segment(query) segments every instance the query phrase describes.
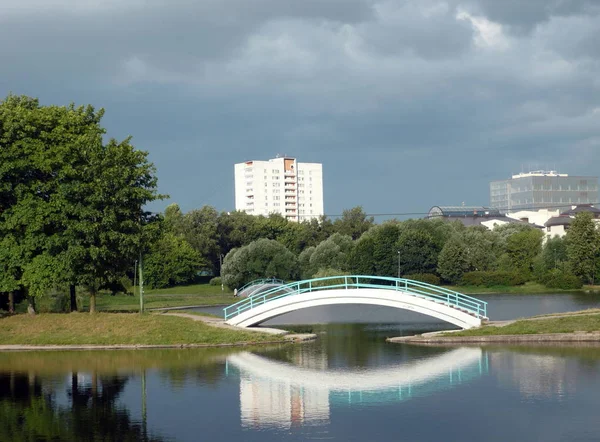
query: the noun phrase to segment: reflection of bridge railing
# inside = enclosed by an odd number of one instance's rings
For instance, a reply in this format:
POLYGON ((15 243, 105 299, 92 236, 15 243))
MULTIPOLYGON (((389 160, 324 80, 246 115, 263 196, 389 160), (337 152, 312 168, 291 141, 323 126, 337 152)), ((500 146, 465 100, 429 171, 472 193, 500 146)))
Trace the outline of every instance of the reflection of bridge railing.
POLYGON ((359 289, 363 288, 372 289, 392 290, 445 305, 462 311, 482 320, 487 319, 487 303, 478 299, 441 287, 418 281, 401 278, 356 275, 319 278, 291 283, 275 287, 263 292, 252 295, 224 309, 225 320, 232 318, 243 312, 276 299, 324 290, 335 289, 359 289))

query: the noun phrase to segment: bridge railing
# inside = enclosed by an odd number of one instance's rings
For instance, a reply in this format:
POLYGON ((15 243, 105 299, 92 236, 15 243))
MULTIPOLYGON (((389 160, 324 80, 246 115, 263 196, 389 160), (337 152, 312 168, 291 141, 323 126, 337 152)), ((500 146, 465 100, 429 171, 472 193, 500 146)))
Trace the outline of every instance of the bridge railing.
POLYGON ((240 288, 238 289, 238 293, 240 293, 244 290, 252 286, 260 284, 285 284, 285 281, 275 278, 265 278, 263 279, 257 279, 249 282, 240 288))
POLYGON ((371 288, 393 290, 436 302, 465 311, 481 319, 487 319, 487 303, 476 298, 442 287, 418 281, 400 278, 358 275, 344 275, 299 281, 275 287, 263 292, 249 296, 236 303, 224 308, 224 318, 227 320, 255 307, 280 298, 299 295, 323 290, 371 288))

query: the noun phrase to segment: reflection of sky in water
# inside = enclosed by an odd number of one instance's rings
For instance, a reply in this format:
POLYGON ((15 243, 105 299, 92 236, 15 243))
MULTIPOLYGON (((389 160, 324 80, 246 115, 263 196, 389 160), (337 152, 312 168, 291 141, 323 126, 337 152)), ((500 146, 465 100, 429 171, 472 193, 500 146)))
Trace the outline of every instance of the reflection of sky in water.
POLYGON ((278 361, 248 352, 233 354, 227 358, 227 371, 231 375, 234 368, 240 378, 240 407, 242 426, 250 428, 266 427, 289 428, 298 424, 314 425, 328 421, 331 407, 361 405, 377 405, 430 395, 459 385, 488 372, 488 360, 479 348, 459 348, 434 356, 411 362, 368 369, 327 370, 314 367, 314 363, 299 365, 278 361), (309 369, 304 365, 312 365, 309 369))

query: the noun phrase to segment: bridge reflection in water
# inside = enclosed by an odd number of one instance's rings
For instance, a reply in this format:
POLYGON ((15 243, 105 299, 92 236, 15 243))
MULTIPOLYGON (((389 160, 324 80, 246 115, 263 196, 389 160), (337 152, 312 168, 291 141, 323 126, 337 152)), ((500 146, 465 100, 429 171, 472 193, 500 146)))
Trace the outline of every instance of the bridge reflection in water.
POLYGON ((301 425, 320 425, 329 421, 331 407, 355 406, 368 406, 403 401, 416 397, 422 397, 455 387, 475 379, 488 372, 489 367, 487 355, 479 348, 457 348, 419 361, 372 369, 328 370, 324 367, 305 367, 274 360, 248 351, 227 356, 226 371, 229 376, 236 370, 240 375, 240 404, 242 425, 249 428, 268 427, 288 428, 301 425))

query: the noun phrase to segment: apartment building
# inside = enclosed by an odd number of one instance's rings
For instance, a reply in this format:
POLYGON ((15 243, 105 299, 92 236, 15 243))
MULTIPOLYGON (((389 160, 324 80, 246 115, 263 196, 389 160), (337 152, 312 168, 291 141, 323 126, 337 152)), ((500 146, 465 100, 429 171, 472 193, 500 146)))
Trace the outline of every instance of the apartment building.
POLYGON ((234 168, 235 180, 235 210, 244 211, 249 214, 267 216, 273 213, 277 213, 292 221, 302 221, 320 217, 324 214, 322 163, 303 163, 297 162, 296 158, 286 157, 280 157, 264 161, 254 160, 235 164, 234 168))

